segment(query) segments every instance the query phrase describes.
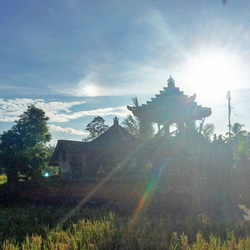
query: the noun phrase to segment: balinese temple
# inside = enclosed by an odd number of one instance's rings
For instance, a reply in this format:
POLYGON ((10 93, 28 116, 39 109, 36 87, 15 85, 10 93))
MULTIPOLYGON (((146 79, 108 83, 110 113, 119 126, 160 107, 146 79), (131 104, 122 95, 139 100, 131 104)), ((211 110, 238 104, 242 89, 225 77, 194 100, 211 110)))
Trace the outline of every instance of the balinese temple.
POLYGON ((147 101, 147 104, 143 104, 140 106, 135 107, 127 106, 128 110, 132 111, 133 115, 137 117, 142 120, 145 119, 154 123, 158 124, 158 130, 162 125, 165 133, 169 133, 169 129, 170 125, 174 123, 179 125, 180 128, 184 127, 185 123, 192 121, 201 120, 211 115, 211 109, 206 107, 202 107, 195 102, 196 95, 191 96, 189 97, 182 92, 179 88, 175 86, 175 82, 171 75, 168 81, 168 86, 163 88, 165 89, 161 91, 160 90, 160 94, 156 94, 154 98, 151 98, 151 101, 147 101))
POLYGON ((86 177, 108 174, 110 172, 119 165, 120 166, 126 166, 128 170, 134 167, 135 163, 134 153, 140 145, 140 141, 136 138, 127 132, 124 128, 119 125, 119 119, 115 116, 113 126, 112 126, 97 138, 89 142, 62 140, 58 140, 56 147, 49 164, 51 166, 59 166, 60 176, 63 179, 82 179, 86 177))

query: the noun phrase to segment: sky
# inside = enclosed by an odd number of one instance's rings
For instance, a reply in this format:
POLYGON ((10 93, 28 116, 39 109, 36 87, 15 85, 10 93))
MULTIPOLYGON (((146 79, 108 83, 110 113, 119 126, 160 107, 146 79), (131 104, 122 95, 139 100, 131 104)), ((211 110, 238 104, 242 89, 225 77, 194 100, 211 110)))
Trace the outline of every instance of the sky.
POLYGON ((249 83, 250 75, 250 0, 228 0, 224 6, 221 0, 140 0, 97 0, 93 1, 87 0, 0 0, 0 134, 10 129, 29 105, 33 104, 44 110, 49 119, 48 125, 52 136, 52 145, 59 139, 80 140, 87 136, 86 125, 99 115, 103 117, 110 127, 113 123, 113 119, 116 115, 121 123, 129 113, 126 106, 132 104, 131 98, 136 96, 141 104, 145 103, 167 86, 167 81, 171 75, 175 81, 176 86, 188 96, 196 94, 196 100, 198 104, 212 109, 212 115, 206 119, 205 123, 214 123, 217 134, 225 134, 228 130, 226 93, 230 90, 231 94, 232 113, 231 117, 232 123, 238 122, 245 125, 245 129, 250 130, 249 105, 250 93, 249 83))

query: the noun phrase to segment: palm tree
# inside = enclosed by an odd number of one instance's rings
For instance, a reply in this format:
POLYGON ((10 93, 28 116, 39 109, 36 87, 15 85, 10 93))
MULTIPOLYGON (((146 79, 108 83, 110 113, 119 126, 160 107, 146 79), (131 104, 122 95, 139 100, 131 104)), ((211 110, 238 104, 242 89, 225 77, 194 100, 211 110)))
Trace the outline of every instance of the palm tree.
POLYGON ((248 155, 249 139, 247 131, 242 129, 244 126, 244 125, 237 122, 231 127, 231 133, 226 133, 227 137, 226 139, 231 147, 236 165, 238 165, 241 160, 248 155))
POLYGON ((208 123, 204 125, 201 131, 201 132, 206 140, 209 141, 210 141, 212 136, 213 136, 215 129, 215 128, 214 124, 210 123, 208 123))
POLYGON ((231 132, 229 133, 228 131, 226 134, 229 138, 230 141, 230 137, 234 142, 239 142, 239 140, 244 139, 244 136, 245 138, 247 132, 245 131, 247 130, 243 130, 241 129, 245 126, 244 125, 237 122, 235 123, 234 123, 230 130, 231 132))
MULTIPOLYGON (((142 119, 138 117, 134 118, 133 116, 129 115, 127 117, 122 123, 124 126, 129 132, 137 137, 142 139, 145 140, 152 138, 154 133, 154 129, 151 121, 145 120, 147 119, 142 119)), ((134 108, 138 108, 139 106, 138 98, 133 96, 132 101, 134 105, 134 108)))
POLYGON ((131 134, 138 138, 140 138, 140 134, 139 123, 137 119, 135 118, 130 114, 129 114, 126 119, 122 122, 122 124, 127 131, 131 134))

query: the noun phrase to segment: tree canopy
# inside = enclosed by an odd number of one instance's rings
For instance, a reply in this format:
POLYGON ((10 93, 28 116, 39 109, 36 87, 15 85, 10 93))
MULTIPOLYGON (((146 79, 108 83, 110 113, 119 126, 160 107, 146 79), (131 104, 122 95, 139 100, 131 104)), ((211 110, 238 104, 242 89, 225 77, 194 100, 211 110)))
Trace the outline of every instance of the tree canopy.
POLYGON ((33 104, 20 116, 19 120, 15 121, 16 124, 9 130, 0 135, 0 164, 4 171, 8 177, 8 182, 17 182, 21 174, 27 177, 38 178, 41 174, 41 168, 43 164, 43 158, 44 150, 46 143, 51 140, 51 135, 48 128, 47 123, 49 118, 45 116, 45 112, 43 110, 36 108, 33 104))
POLYGON ((105 119, 100 116, 96 116, 91 122, 87 124, 86 130, 89 132, 89 136, 85 138, 84 137, 84 141, 90 141, 98 137, 106 131, 109 127, 109 126, 105 124, 105 119))

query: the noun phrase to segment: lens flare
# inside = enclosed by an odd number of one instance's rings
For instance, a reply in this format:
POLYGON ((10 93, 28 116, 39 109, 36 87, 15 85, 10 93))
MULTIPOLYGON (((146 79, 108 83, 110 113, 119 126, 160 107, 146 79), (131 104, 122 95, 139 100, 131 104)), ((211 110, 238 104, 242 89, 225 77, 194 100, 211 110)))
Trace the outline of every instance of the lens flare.
POLYGON ((150 202, 155 192, 161 176, 162 176, 162 169, 158 170, 156 174, 155 174, 150 182, 147 187, 135 210, 133 218, 130 223, 129 228, 129 230, 131 230, 135 224, 138 218, 140 213, 150 202))

